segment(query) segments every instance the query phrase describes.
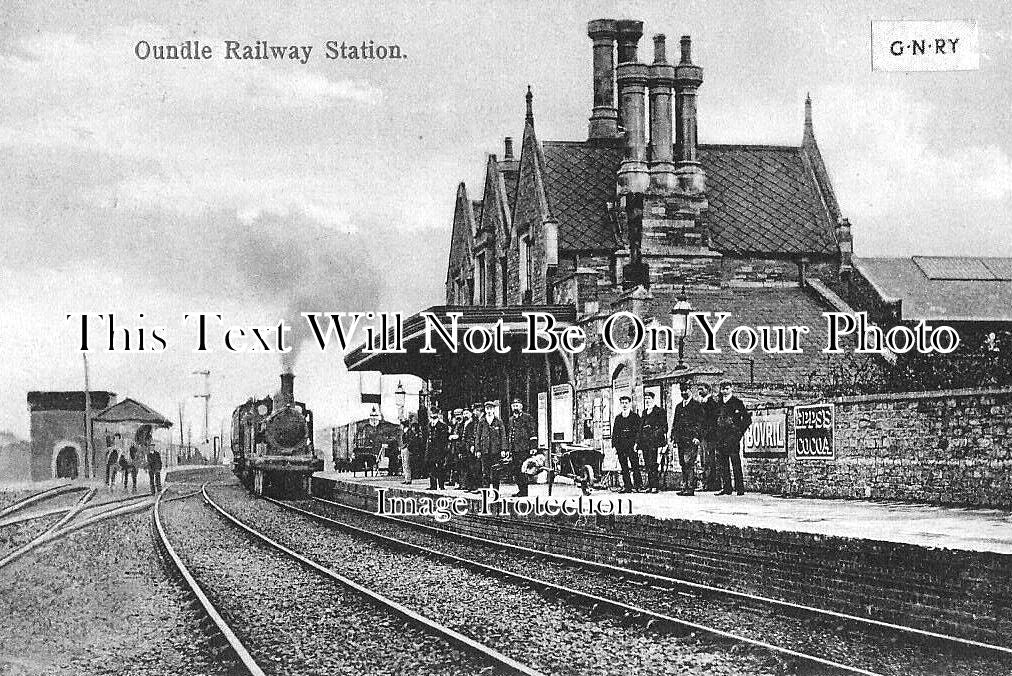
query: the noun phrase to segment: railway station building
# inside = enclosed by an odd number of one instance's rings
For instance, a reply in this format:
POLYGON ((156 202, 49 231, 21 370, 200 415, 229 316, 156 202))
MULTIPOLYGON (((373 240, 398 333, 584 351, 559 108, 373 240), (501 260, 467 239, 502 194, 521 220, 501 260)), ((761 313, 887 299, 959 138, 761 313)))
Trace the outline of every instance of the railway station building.
MULTIPOLYGON (((931 305, 930 292, 955 293, 944 272, 962 263, 854 258, 851 224, 838 201, 817 141, 815 107, 810 98, 798 102, 798 143, 790 145, 714 144, 697 140, 697 121, 707 108, 696 100, 705 89, 704 69, 694 61, 690 36, 683 36, 671 56, 665 35, 654 36, 649 58, 641 50, 642 21, 596 20, 588 23, 593 69, 593 103, 584 140, 543 140, 538 136, 533 91, 528 87, 523 132, 518 146, 506 136, 502 154, 487 155, 483 185, 473 188, 462 182, 457 187, 445 285, 445 305, 428 309, 438 314, 458 313, 463 324, 488 326, 502 318, 509 340, 520 341, 523 311, 552 311, 560 326, 581 326, 588 336, 588 348, 580 354, 522 355, 418 354, 420 317, 407 320, 407 355, 371 355, 356 349, 345 359, 349 369, 415 374, 428 381, 432 400, 444 410, 490 399, 500 400, 504 417, 514 396, 551 429, 551 442, 580 442, 610 451, 610 425, 624 393, 641 409, 644 392, 653 391, 669 414, 681 397, 682 383, 729 381, 762 421, 780 431, 745 453, 747 489, 775 493, 845 497, 901 497, 942 502, 1012 505, 1012 486, 989 454, 959 469, 963 489, 948 492, 918 480, 919 491, 905 491, 901 474, 877 466, 875 449, 896 447, 893 429, 866 439, 868 402, 844 402, 838 397, 871 391, 897 359, 890 352, 823 354, 829 324, 824 312, 868 313, 884 327, 916 320, 918 303, 931 305), (842 406, 837 427, 829 431, 832 456, 807 458, 797 453, 794 405, 842 406), (616 312, 637 316, 645 327, 672 328, 660 351, 610 349, 602 337, 616 312), (738 327, 805 327, 794 347, 773 331, 772 348, 735 349, 728 336, 738 327), (685 317, 688 312, 729 313, 717 339, 718 352, 703 354, 705 333, 685 317), (1002 486, 983 496, 971 477, 986 466, 1002 486)), ((610 324, 618 343, 636 338, 632 322, 610 324)), ((993 327, 1007 330, 1012 324, 1007 309, 991 317, 993 327)), ((987 285, 1008 272, 1008 263, 1000 263, 987 285)), ((984 297, 990 287, 960 291, 984 297)), ((923 437, 935 434, 925 419, 923 437)), ((897 417, 910 405, 903 399, 897 417)))
POLYGON ((129 398, 118 401, 116 393, 104 391, 90 391, 87 398, 84 391, 30 391, 27 396, 30 419, 29 458, 15 465, 27 470, 20 476, 3 477, 10 481, 38 481, 53 478, 67 478, 104 477, 106 461, 110 455, 123 453, 135 445, 145 459, 155 430, 172 427, 171 421, 139 401, 129 398), (86 416, 87 403, 91 411, 91 457, 86 457, 88 448, 86 416))
POLYGON ((402 370, 439 381, 443 409, 492 398, 504 402, 519 395, 530 411, 538 408, 537 394, 562 383, 573 388, 573 437, 599 443, 605 440, 618 395, 629 393, 638 407, 645 388, 654 388, 668 409, 679 397, 679 380, 729 378, 751 392, 777 396, 827 388, 842 367, 819 354, 824 321, 820 313, 847 306, 835 291, 852 271, 850 225, 839 208, 816 140, 811 101, 799 102, 799 144, 790 146, 702 144, 697 141, 697 93, 703 85, 703 69, 693 62, 691 39, 684 36, 670 61, 665 36, 654 37, 652 59, 640 59, 643 22, 600 20, 588 24, 594 68, 592 108, 586 140, 540 140, 536 129, 533 91, 526 92, 526 117, 519 147, 507 136, 502 156, 488 155, 483 185, 475 191, 462 182, 457 188, 446 282, 445 311, 462 311, 464 322, 518 321, 523 310, 553 311, 560 325, 576 324, 587 330, 589 347, 582 355, 553 354, 549 358, 455 355, 451 358, 368 359, 354 352, 348 362, 350 369, 402 370), (599 340, 606 317, 618 311, 633 312, 647 324, 672 324, 673 308, 680 303, 700 312, 730 312, 733 323, 753 326, 795 324, 811 326, 810 349, 799 355, 699 354, 702 336, 691 327, 681 350, 649 355, 644 348, 619 356, 599 340))

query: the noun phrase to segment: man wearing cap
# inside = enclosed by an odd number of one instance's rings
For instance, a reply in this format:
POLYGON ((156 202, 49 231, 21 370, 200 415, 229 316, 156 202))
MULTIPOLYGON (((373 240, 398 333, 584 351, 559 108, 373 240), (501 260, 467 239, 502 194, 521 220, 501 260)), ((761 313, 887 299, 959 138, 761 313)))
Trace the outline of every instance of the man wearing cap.
POLYGON ((464 430, 463 444, 465 451, 466 479, 465 490, 473 491, 481 485, 482 477, 481 466, 476 454, 475 447, 478 423, 483 414, 483 403, 475 402, 471 407, 464 430))
POLYGON ((457 449, 456 456, 456 472, 458 479, 458 487, 463 490, 473 490, 471 475, 473 437, 469 440, 468 435, 469 430, 472 426, 472 415, 470 409, 464 408, 461 412, 458 425, 455 431, 458 437, 456 444, 457 449))
POLYGON ((504 426, 495 413, 497 406, 495 401, 486 401, 484 405, 484 413, 479 419, 476 429, 475 452, 480 462, 482 477, 482 486, 499 490, 502 458, 503 454, 506 449, 506 436, 504 426))
POLYGON ((459 466, 461 457, 461 448, 463 429, 463 408, 456 408, 452 412, 448 422, 449 438, 449 447, 446 468, 446 478, 449 485, 461 483, 459 470, 459 466))
POLYGON ((717 461, 722 480, 722 489, 717 495, 730 495, 736 491, 738 495, 744 495, 742 468, 739 445, 741 439, 751 423, 751 416, 740 399, 733 395, 732 384, 728 379, 720 382, 720 392, 716 406, 715 432, 717 461), (734 483, 732 486, 732 467, 734 483))
POLYGON ((706 383, 698 383, 697 388, 698 399, 703 407, 704 416, 699 448, 702 470, 701 482, 703 490, 715 492, 721 490, 721 481, 715 456, 715 427, 717 402, 716 397, 712 395, 711 386, 706 383))
POLYGON ((523 402, 516 396, 511 403, 511 413, 507 435, 507 448, 511 458, 511 470, 517 484, 518 490, 514 497, 526 497, 528 493, 528 476, 523 470, 523 463, 534 454, 537 447, 537 436, 534 419, 523 411, 523 402))
POLYGON ((668 429, 667 416, 663 408, 656 405, 654 392, 648 390, 644 394, 644 408, 641 418, 641 424, 637 440, 637 447, 642 451, 648 479, 647 493, 659 493, 658 458, 658 450, 667 444, 668 429))
POLYGON ((642 478, 640 470, 638 455, 635 449, 636 441, 641 422, 638 414, 631 410, 631 397, 627 395, 619 396, 620 412, 616 415, 612 428, 612 443, 618 457, 622 472, 623 486, 621 493, 632 493, 634 488, 638 491, 642 489, 642 478))
POLYGON ((696 485, 695 468, 702 436, 704 421, 706 413, 698 393, 692 393, 690 383, 682 383, 680 386, 684 399, 674 407, 671 431, 671 439, 677 446, 682 475, 682 490, 676 494, 684 496, 693 496, 696 485))
POLYGON ((425 447, 425 457, 428 470, 430 485, 427 490, 445 489, 445 475, 448 451, 449 435, 448 426, 442 420, 438 410, 432 409, 430 413, 429 427, 425 447))

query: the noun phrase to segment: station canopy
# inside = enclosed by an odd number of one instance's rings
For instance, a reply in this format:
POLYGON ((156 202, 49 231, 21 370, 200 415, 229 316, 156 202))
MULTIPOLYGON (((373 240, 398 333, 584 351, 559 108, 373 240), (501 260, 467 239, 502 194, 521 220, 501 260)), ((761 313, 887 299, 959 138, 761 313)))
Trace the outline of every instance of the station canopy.
MULTIPOLYGON (((402 324, 404 353, 379 353, 367 351, 365 344, 358 346, 346 355, 345 360, 348 371, 377 371, 389 374, 411 374, 423 378, 437 377, 450 371, 457 365, 498 361, 501 357, 490 351, 485 354, 472 354, 463 347, 463 335, 468 329, 478 326, 493 329, 501 320, 507 344, 511 346, 511 353, 505 357, 520 357, 520 347, 527 338, 528 320, 524 313, 545 313, 554 316, 556 329, 571 326, 576 323, 576 311, 573 305, 533 305, 502 307, 484 306, 451 306, 441 305, 430 307, 404 319, 402 324), (439 320, 444 327, 451 327, 454 313, 459 313, 457 324, 460 341, 458 353, 452 352, 432 328, 430 316, 439 320), (436 353, 422 353, 427 332, 432 332, 431 344, 436 353)), ((395 329, 391 328, 387 336, 392 336, 395 329)))

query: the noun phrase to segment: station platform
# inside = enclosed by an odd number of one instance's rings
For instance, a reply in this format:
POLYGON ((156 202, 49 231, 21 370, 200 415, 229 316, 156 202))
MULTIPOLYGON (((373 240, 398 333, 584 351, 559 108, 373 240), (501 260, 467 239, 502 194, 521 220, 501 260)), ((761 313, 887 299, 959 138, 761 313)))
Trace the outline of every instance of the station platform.
MULTIPOLYGON (((605 490, 595 490, 591 500, 630 499, 634 514, 663 519, 681 519, 771 530, 844 537, 949 549, 1012 555, 1012 511, 962 508, 890 502, 832 499, 787 498, 755 493, 742 495, 718 496, 711 492, 698 492, 692 497, 677 496, 674 492, 621 494, 605 490)), ((399 477, 371 476, 352 477, 351 473, 321 472, 314 476, 331 480, 351 481, 389 489, 403 489, 430 493, 427 480, 415 480, 409 487, 402 484, 399 477)), ((580 490, 571 484, 554 483, 553 496, 580 496, 580 490)), ((529 489, 529 500, 548 495, 548 484, 532 484, 529 489)), ((514 484, 504 484, 500 493, 506 498, 516 492, 514 484)), ((449 489, 437 493, 455 496, 468 496, 465 491, 449 489)))
MULTIPOLYGON (((497 515, 469 514, 437 522, 430 516, 408 517, 446 530, 827 609, 1005 645, 1012 630, 1012 513, 993 509, 971 509, 857 500, 784 498, 761 494, 677 496, 675 492, 621 494, 597 490, 589 501, 624 501, 632 510, 610 517, 519 515, 515 509, 497 515)), ((375 512, 381 488, 387 497, 454 496, 476 501, 482 498, 459 490, 429 491, 427 479, 404 485, 398 478, 323 471, 313 476, 313 494, 375 512)), ((556 483, 551 494, 557 500, 578 499, 581 494, 576 486, 556 483)), ((546 501, 548 485, 534 484, 524 502, 546 501)), ((515 485, 503 484, 500 493, 505 498, 515 493, 515 485)))

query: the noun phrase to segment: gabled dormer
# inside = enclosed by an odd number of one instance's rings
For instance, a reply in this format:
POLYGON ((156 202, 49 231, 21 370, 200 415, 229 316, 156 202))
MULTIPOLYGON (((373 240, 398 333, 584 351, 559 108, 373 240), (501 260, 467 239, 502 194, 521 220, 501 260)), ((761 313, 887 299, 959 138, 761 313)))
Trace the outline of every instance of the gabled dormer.
POLYGON ((466 186, 462 181, 458 186, 456 197, 446 282, 446 304, 451 305, 471 305, 474 297, 473 258, 473 250, 476 227, 476 221, 473 202, 468 197, 466 186))
POLYGON ((508 255, 507 296, 511 304, 542 304, 551 302, 547 290, 546 277, 558 264, 558 236, 557 223, 552 216, 545 186, 545 161, 543 151, 535 133, 532 104, 533 94, 528 87, 525 127, 521 149, 517 187, 508 255))

